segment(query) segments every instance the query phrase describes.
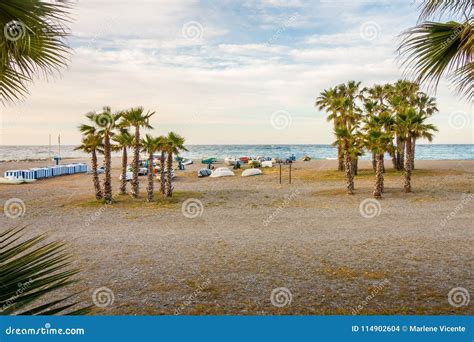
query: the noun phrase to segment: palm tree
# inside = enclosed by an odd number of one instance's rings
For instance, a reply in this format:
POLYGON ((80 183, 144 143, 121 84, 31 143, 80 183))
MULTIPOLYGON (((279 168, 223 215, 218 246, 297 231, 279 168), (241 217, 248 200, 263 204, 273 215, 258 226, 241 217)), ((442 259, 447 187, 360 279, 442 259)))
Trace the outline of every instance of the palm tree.
POLYGON ((1 0, 0 5, 0 27, 1 31, 0 38, 0 103, 4 104, 22 99, 28 93, 27 86, 38 75, 49 75, 61 68, 66 66, 70 49, 66 43, 66 39, 69 35, 68 22, 68 16, 71 5, 68 1, 54 2, 48 2, 40 0, 21 1, 17 0, 1 0))
MULTIPOLYGON (((416 103, 416 97, 419 90, 419 85, 415 83, 405 80, 398 80, 393 86, 389 95, 388 99, 391 109, 394 113, 396 120, 401 115, 402 115, 410 108, 415 107, 416 103)), ((395 125, 396 154, 393 160, 395 163, 394 168, 398 170, 403 170, 405 157, 405 144, 407 138, 401 126, 399 125, 395 125)))
POLYGON ((83 315, 92 312, 92 306, 77 308, 78 301, 71 302, 71 295, 52 300, 46 300, 45 297, 49 296, 75 282, 74 276, 78 273, 78 269, 71 269, 71 256, 66 252, 64 243, 58 242, 46 242, 47 236, 39 235, 25 239, 23 235, 24 227, 14 227, 0 233, 0 283, 2 287, 0 294, 0 306, 2 310, 2 315, 83 315))
POLYGON ((354 194, 354 183, 353 164, 351 158, 351 139, 355 129, 362 116, 360 109, 356 104, 356 100, 362 100, 364 96, 360 87, 361 82, 350 81, 346 84, 342 84, 336 87, 339 95, 336 101, 336 108, 338 109, 340 116, 340 125, 335 130, 337 138, 342 140, 344 157, 344 161, 348 194, 354 194))
POLYGON ((166 181, 166 197, 172 197, 173 188, 172 183, 172 172, 173 154, 177 154, 181 151, 187 151, 184 145, 185 139, 179 135, 171 131, 166 138, 166 144, 165 148, 168 155, 167 154, 166 181))
POLYGON ((154 154, 157 150, 158 146, 158 142, 157 138, 153 138, 151 135, 147 134, 146 135, 145 139, 142 139, 141 144, 143 152, 147 153, 148 158, 147 163, 148 170, 147 175, 148 179, 147 194, 147 201, 152 203, 154 196, 154 168, 153 164, 154 154))
POLYGON ((139 194, 139 185, 138 174, 140 146, 140 128, 152 129, 152 127, 149 123, 150 117, 156 113, 152 112, 147 112, 145 115, 143 107, 135 107, 137 108, 132 108, 122 113, 123 122, 121 123, 125 126, 135 128, 134 145, 134 152, 132 164, 132 171, 133 173, 131 194, 133 198, 138 198, 139 194))
POLYGON ((120 194, 126 194, 126 188, 127 180, 126 175, 127 171, 128 159, 127 151, 133 144, 133 137, 126 128, 120 128, 120 132, 111 139, 116 143, 113 147, 113 149, 118 151, 122 150, 122 162, 121 177, 120 194))
POLYGON ((376 164, 375 181, 373 193, 374 198, 380 199, 384 190, 384 176, 383 163, 384 153, 388 151, 393 138, 390 134, 382 132, 382 127, 381 124, 378 128, 374 127, 367 133, 366 138, 366 144, 367 148, 375 154, 376 158, 376 164))
POLYGON ((157 139, 157 151, 160 151, 160 193, 163 195, 167 194, 166 193, 166 187, 165 168, 166 152, 168 151, 166 150, 167 144, 167 137, 163 136, 159 136, 157 139))
POLYGON ((427 82, 430 87, 436 89, 442 76, 446 75, 454 85, 459 95, 466 98, 470 103, 474 98, 474 63, 473 59, 474 41, 474 32, 472 12, 472 0, 424 0, 418 25, 411 28, 402 34, 402 41, 398 49, 407 73, 412 75, 416 82, 420 83, 427 82), (436 16, 443 17, 450 16, 454 19, 462 20, 459 22, 452 20, 444 23, 429 21, 425 21, 436 16))
POLYGON ((103 194, 100 183, 97 170, 98 165, 97 156, 97 152, 103 153, 103 145, 102 138, 100 134, 89 133, 82 138, 82 142, 80 146, 76 147, 75 150, 81 150, 86 153, 91 154, 91 162, 92 176, 95 192, 95 196, 97 200, 101 200, 103 198, 103 194))
MULTIPOLYGON (((320 110, 324 110, 328 112, 327 120, 328 122, 332 121, 334 130, 340 125, 340 117, 338 114, 338 109, 336 106, 338 94, 336 88, 331 88, 322 92, 321 92, 319 97, 316 99, 315 106, 320 110)), ((344 168, 344 161, 342 149, 342 143, 336 143, 338 151, 337 153, 338 157, 338 170, 343 172, 344 168)))
MULTIPOLYGON (((416 107, 418 111, 418 114, 425 118, 429 117, 438 111, 436 103, 436 98, 430 97, 426 94, 422 92, 418 92, 416 100, 416 107)), ((413 138, 412 145, 411 144, 412 149, 411 153, 412 161, 412 168, 415 169, 415 154, 416 140, 419 138, 425 138, 431 141, 432 136, 426 135, 428 136, 423 136, 423 134, 419 135, 415 134, 413 138)))
POLYGON ((412 141, 415 136, 420 136, 424 135, 431 140, 433 135, 432 131, 433 132, 438 130, 434 125, 429 124, 425 124, 424 121, 426 118, 416 112, 415 108, 410 108, 404 113, 399 116, 399 124, 401 128, 405 132, 407 136, 406 145, 406 152, 407 154, 405 162, 405 175, 404 192, 411 192, 411 177, 413 168, 412 161, 413 159, 411 155, 412 151, 412 141))
POLYGON ((104 160, 105 171, 104 174, 104 199, 107 204, 111 204, 113 201, 112 191, 111 170, 111 153, 112 149, 111 140, 115 134, 114 130, 117 128, 117 122, 120 118, 122 114, 116 114, 112 113, 111 108, 106 105, 103 109, 102 113, 96 114, 92 116, 96 123, 99 128, 99 132, 103 138, 104 160))

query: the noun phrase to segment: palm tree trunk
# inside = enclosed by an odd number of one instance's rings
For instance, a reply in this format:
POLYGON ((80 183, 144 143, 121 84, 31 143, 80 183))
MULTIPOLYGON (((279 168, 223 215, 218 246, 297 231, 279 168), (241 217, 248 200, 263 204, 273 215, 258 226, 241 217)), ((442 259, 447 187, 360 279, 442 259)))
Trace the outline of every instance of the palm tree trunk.
POLYGON ((172 197, 173 186, 172 185, 172 172, 173 154, 170 150, 168 153, 167 162, 166 185, 166 197, 172 197))
POLYGON ((384 158, 384 154, 382 153, 380 157, 380 162, 382 166, 382 178, 381 191, 383 194, 385 189, 384 186, 384 179, 385 167, 384 158))
POLYGON ((380 154, 376 154, 376 169, 375 182, 373 194, 374 198, 379 199, 382 197, 383 187, 383 168, 382 170, 383 155, 381 156, 380 154))
POLYGON ((394 170, 398 170, 398 166, 397 155, 395 152, 390 152, 391 159, 392 161, 392 165, 394 170))
POLYGON ((351 160, 352 172, 352 173, 355 177, 358 173, 358 157, 353 157, 355 158, 351 160))
POLYGON ((165 152, 163 151, 161 152, 160 165, 161 172, 160 177, 160 191, 162 195, 165 195, 166 193, 166 187, 165 168, 165 152))
POLYGON ((95 192, 95 196, 97 200, 101 200, 103 197, 103 195, 97 171, 98 164, 97 157, 97 153, 95 149, 92 152, 91 164, 93 177, 93 181, 95 192))
POLYGON ((349 195, 354 193, 354 183, 352 171, 352 166, 350 157, 349 152, 349 143, 347 139, 345 139, 344 142, 344 161, 345 165, 346 181, 346 187, 349 195))
POLYGON ((107 204, 111 204, 113 199, 112 200, 112 195, 111 172, 111 153, 110 136, 107 132, 104 136, 104 161, 105 165, 104 184, 104 195, 105 201, 107 204))
POLYGON ((415 151, 416 141, 416 137, 413 137, 413 140, 411 150, 411 156, 412 170, 416 169, 415 168, 415 151))
POLYGON ((153 153, 149 153, 148 164, 148 171, 147 175, 148 179, 147 194, 147 200, 148 202, 152 202, 154 197, 154 177, 153 158, 153 153))
POLYGON ((139 194, 139 190, 138 169, 139 160, 140 146, 140 131, 138 126, 136 126, 135 129, 134 148, 134 152, 132 166, 132 179, 131 186, 132 184, 131 194, 133 198, 138 198, 139 194))
POLYGON ((397 149, 396 153, 397 167, 396 169, 398 170, 402 170, 404 166, 404 151, 405 145, 402 139, 398 134, 396 139, 397 143, 397 149))
POLYGON ((338 143, 338 171, 344 171, 344 160, 343 151, 341 143, 338 143))
POLYGON ((120 193, 122 194, 126 194, 126 185, 127 181, 126 177, 127 167, 127 158, 128 160, 127 153, 127 148, 125 147, 123 148, 122 159, 122 170, 121 174, 122 176, 120 189, 120 193))
POLYGON ((404 192, 408 193, 411 192, 411 183, 412 167, 411 160, 412 160, 411 156, 412 146, 411 148, 412 143, 412 139, 411 135, 409 135, 407 140, 406 141, 406 147, 407 153, 405 161, 405 175, 404 192))
POLYGON ((372 152, 372 166, 375 173, 376 170, 377 156, 375 152, 372 152))

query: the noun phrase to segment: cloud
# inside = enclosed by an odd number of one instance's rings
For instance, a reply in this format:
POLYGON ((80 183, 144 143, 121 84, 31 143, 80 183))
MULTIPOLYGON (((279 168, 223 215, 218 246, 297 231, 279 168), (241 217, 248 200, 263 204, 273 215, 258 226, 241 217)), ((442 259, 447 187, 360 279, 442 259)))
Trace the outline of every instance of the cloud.
MULTIPOLYGON (((3 123, 2 138, 4 144, 34 144, 47 143, 48 134, 61 132, 65 144, 77 144, 80 137, 76 127, 84 120, 83 114, 110 104, 115 110, 140 105, 157 112, 153 121, 157 135, 172 129, 184 134, 190 143, 329 143, 333 140, 331 125, 325 122, 325 114, 314 109, 314 99, 323 89, 351 79, 361 80, 365 85, 394 81, 402 76, 394 58, 396 35, 409 25, 411 19, 398 15, 412 9, 407 5, 352 3, 342 7, 323 2, 283 1, 269 0, 265 1, 227 2, 120 0, 112 2, 103 0, 82 0, 77 5, 71 42, 75 49, 69 69, 52 82, 37 81, 31 88, 31 96, 23 103, 4 109, 0 116, 3 123), (274 111, 286 110, 292 115, 292 127, 284 132, 274 130, 269 120, 274 111), (382 29, 377 39, 368 40, 361 37, 360 28, 364 22, 377 22, 382 29), (190 22, 197 22, 204 28, 201 37, 195 40, 183 37, 183 26, 190 22)), ((443 83, 437 95, 441 113, 437 117, 442 118, 457 110, 468 111, 467 105, 460 102, 443 83)), ((452 133, 444 124, 434 142, 472 142, 472 133, 469 128, 452 133)))

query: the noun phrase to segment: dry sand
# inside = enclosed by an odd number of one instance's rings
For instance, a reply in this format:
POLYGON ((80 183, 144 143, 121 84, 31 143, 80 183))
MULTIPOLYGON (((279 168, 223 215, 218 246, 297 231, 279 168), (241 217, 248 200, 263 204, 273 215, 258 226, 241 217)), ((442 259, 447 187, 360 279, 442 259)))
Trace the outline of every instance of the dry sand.
MULTIPOLYGON (((84 290, 80 298, 91 304, 93 290, 105 286, 113 291, 114 303, 100 310, 99 314, 175 314, 240 314, 406 314, 474 314, 473 297, 469 305, 456 308, 448 303, 448 293, 452 288, 463 287, 474 295, 473 215, 474 199, 474 161, 417 161, 412 194, 402 193, 403 175, 387 169, 385 193, 377 217, 362 217, 359 206, 366 199, 371 198, 373 175, 367 162, 361 162, 362 173, 356 179, 356 195, 345 195, 343 174, 334 171, 335 161, 298 162, 293 166, 293 184, 289 185, 286 166, 282 185, 278 184, 278 169, 266 170, 263 176, 241 178, 239 170, 236 177, 215 179, 197 179, 196 170, 202 166, 194 164, 185 172, 178 171, 175 183, 176 199, 169 201, 160 200, 151 204, 145 203, 144 196, 136 202, 117 196, 117 203, 110 206, 94 203, 91 176, 82 174, 42 180, 32 184, 16 186, 0 185, 0 204, 11 198, 19 198, 26 204, 26 213, 17 220, 1 215, 1 227, 29 224, 28 234, 50 232, 51 238, 67 241, 77 263, 81 267, 80 282, 65 291, 84 290), (281 308, 273 305, 270 300, 272 289, 284 287, 291 291, 292 302, 281 308), (195 198, 203 204, 202 214, 194 218, 184 217, 181 204, 188 198, 195 198)), ((44 162, 0 163, 0 171, 44 165, 44 162)), ((118 189, 119 160, 114 160, 114 191, 118 189)), ((141 190, 146 191, 146 177, 141 177, 141 190)))

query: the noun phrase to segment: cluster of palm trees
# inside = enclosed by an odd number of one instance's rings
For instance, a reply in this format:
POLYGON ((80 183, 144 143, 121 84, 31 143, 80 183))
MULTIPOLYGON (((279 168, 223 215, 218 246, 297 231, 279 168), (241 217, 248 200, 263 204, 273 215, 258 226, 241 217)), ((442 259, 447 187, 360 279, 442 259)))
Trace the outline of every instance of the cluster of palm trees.
POLYGON ((79 129, 83 135, 81 145, 75 148, 91 155, 91 162, 92 176, 96 200, 104 199, 106 204, 113 203, 111 171, 112 151, 122 151, 121 173, 120 194, 127 194, 128 149, 133 149, 133 157, 131 165, 132 175, 130 194, 132 198, 139 198, 139 164, 141 151, 147 154, 148 170, 147 201, 154 201, 154 153, 161 152, 160 165, 161 174, 160 179, 160 192, 163 196, 172 197, 173 192, 172 177, 173 156, 186 149, 184 145, 184 138, 171 131, 167 136, 152 137, 149 133, 142 139, 140 135, 142 129, 153 129, 149 122, 155 112, 145 112, 144 107, 137 107, 113 113, 110 107, 105 106, 100 113, 92 112, 85 115, 89 123, 80 125, 79 129), (98 172, 98 154, 102 154, 104 158, 104 179, 102 186, 100 182, 98 172))
POLYGON ((404 170, 405 181, 404 192, 411 192, 411 177, 415 164, 415 148, 417 139, 424 138, 430 141, 437 130, 435 126, 425 122, 437 110, 435 99, 420 91, 418 84, 405 80, 400 80, 393 84, 375 85, 371 88, 361 87, 361 82, 351 81, 323 91, 316 100, 316 107, 329 113, 327 119, 333 123, 336 140, 334 144, 338 147, 338 170, 345 171, 348 194, 354 194, 354 178, 358 171, 358 159, 368 150, 372 155, 372 165, 376 175, 373 196, 380 199, 385 188, 383 175, 385 171, 384 156, 387 152, 391 156, 393 168, 397 170, 404 170))

